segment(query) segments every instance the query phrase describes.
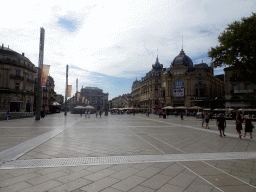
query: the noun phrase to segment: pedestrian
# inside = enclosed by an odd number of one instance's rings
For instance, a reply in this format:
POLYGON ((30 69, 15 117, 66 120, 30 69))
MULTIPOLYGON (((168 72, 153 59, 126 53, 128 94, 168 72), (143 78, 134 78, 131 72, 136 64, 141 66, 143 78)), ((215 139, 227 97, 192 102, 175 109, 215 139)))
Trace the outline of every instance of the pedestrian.
POLYGON ((87 111, 85 111, 85 119, 87 116, 87 111))
POLYGON ((9 111, 7 111, 6 116, 7 122, 9 119, 10 115, 9 111))
POLYGON ((224 117, 223 114, 219 114, 221 115, 217 118, 216 122, 216 126, 218 126, 218 129, 220 133, 220 136, 221 138, 223 133, 223 136, 226 136, 224 132, 226 126, 226 122, 224 117))
POLYGON ((150 113, 148 109, 147 114, 148 118, 150 113))
POLYGON ((254 127, 252 123, 252 120, 249 115, 245 115, 244 118, 245 126, 244 139, 246 137, 246 133, 249 132, 250 134, 250 138, 253 139, 252 137, 252 133, 253 131, 252 130, 254 127))
POLYGON ((88 112, 88 118, 90 118, 90 109, 88 112))
POLYGON ((242 119, 240 114, 238 112, 236 118, 235 124, 236 122, 236 130, 239 135, 240 140, 242 136, 241 132, 242 128, 242 119))
POLYGON ((201 115, 202 121, 202 127, 204 127, 204 123, 205 121, 204 117, 204 113, 203 111, 201 115))
POLYGON ((98 115, 98 111, 96 111, 96 119, 98 115))
POLYGON ((180 113, 181 120, 183 120, 183 112, 180 113))
POLYGON ((99 111, 100 119, 102 114, 102 113, 103 112, 99 111))
POLYGON ((206 113, 205 112, 204 119, 205 117, 205 122, 206 124, 205 129, 210 129, 209 126, 209 115, 206 113))

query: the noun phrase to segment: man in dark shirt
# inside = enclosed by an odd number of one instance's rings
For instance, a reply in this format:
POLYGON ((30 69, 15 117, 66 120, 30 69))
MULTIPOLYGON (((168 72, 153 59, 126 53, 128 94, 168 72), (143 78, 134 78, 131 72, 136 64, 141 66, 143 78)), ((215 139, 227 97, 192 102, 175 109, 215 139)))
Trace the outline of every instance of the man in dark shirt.
POLYGON ((217 118, 216 124, 218 127, 220 133, 220 137, 222 137, 222 132, 224 137, 225 136, 227 135, 224 134, 224 130, 226 126, 226 122, 224 116, 223 118, 223 114, 219 114, 221 115, 217 118))

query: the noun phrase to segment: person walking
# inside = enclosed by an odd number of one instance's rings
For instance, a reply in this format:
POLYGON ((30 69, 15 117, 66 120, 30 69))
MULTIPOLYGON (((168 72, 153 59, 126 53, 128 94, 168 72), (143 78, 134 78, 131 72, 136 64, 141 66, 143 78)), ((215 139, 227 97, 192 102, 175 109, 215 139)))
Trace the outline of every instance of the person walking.
POLYGON ((182 110, 180 114, 181 120, 183 120, 183 114, 182 110))
POLYGON ((102 113, 103 112, 99 111, 100 119, 102 114, 102 113))
POLYGON ((85 111, 85 119, 87 116, 87 111, 85 111))
POLYGON ((7 111, 6 116, 7 122, 9 119, 10 115, 9 111, 7 111))
POLYGON ((223 136, 226 136, 224 132, 226 126, 226 122, 224 117, 223 114, 219 114, 221 115, 217 118, 216 122, 216 126, 218 126, 218 129, 220 133, 220 136, 221 138, 223 133, 223 136))
POLYGON ((202 127, 204 127, 205 118, 204 115, 204 110, 201 115, 202 121, 202 127))
POLYGON ((205 122, 206 124, 205 129, 210 129, 209 126, 209 115, 206 113, 205 112, 204 119, 205 117, 205 122))
POLYGON ((236 122, 236 130, 239 135, 240 140, 242 136, 241 132, 242 128, 242 119, 240 114, 238 112, 236 118, 235 124, 236 122))
POLYGON ((88 112, 88 118, 90 118, 90 109, 88 112))
POLYGON ((96 119, 98 115, 98 111, 96 111, 96 119))
POLYGON ((249 115, 245 115, 244 118, 245 127, 244 138, 246 137, 246 133, 249 132, 250 134, 250 138, 253 139, 252 136, 252 130, 254 127, 252 123, 252 121, 249 115))

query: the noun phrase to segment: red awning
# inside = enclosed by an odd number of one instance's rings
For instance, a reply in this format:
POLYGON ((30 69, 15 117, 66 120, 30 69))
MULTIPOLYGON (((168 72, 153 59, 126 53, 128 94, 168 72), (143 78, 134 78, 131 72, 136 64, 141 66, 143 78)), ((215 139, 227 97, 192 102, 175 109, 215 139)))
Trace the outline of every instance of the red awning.
POLYGON ((151 107, 154 109, 162 109, 162 107, 151 107))

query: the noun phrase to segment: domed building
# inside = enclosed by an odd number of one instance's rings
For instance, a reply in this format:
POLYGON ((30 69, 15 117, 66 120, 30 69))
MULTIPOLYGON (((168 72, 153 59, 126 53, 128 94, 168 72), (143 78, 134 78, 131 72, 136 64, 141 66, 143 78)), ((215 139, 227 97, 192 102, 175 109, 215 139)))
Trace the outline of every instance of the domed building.
POLYGON ((170 106, 175 106, 173 107, 181 106, 192 107, 190 106, 200 105, 206 107, 210 107, 210 101, 216 97, 220 97, 224 95, 224 82, 218 78, 214 76, 214 70, 205 63, 196 64, 194 65, 191 59, 185 53, 182 48, 179 54, 173 60, 169 68, 167 68, 165 72, 162 73, 159 103, 159 107, 170 106))
POLYGON ((35 81, 34 77, 36 73, 36 69, 34 64, 27 58, 25 57, 24 53, 20 54, 16 52, 8 47, 4 47, 4 44, 0 48, 0 112, 8 112, 6 111, 15 112, 33 112, 34 96, 34 87, 35 81))

